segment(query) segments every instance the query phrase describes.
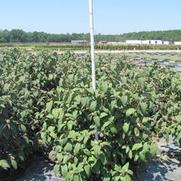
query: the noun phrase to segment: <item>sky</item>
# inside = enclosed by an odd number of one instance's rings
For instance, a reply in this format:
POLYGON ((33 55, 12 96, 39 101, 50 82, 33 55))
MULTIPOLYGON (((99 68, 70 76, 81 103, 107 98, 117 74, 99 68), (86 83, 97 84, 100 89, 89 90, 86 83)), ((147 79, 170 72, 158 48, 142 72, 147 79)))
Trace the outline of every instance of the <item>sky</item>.
MULTIPOLYGON (((0 29, 22 29, 26 31, 41 31, 51 33, 74 33, 89 32, 88 1, 89 0, 0 0, 0 29)), ((95 33, 108 34, 120 34, 130 32, 134 32, 152 30, 160 30, 181 29, 181 0, 94 0, 95 33)))

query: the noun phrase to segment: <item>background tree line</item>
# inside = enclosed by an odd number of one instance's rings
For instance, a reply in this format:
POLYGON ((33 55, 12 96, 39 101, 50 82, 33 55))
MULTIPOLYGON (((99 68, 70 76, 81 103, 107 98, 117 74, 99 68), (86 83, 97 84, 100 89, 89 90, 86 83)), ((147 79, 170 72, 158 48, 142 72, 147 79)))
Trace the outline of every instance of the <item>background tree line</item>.
MULTIPOLYGON (((23 43, 46 42, 55 42, 60 43, 67 42, 67 43, 72 41, 70 40, 85 40, 89 41, 89 34, 87 33, 83 33, 63 34, 53 34, 42 32, 36 32, 38 31, 30 32, 26 32, 22 30, 18 29, 14 29, 12 30, 0 30, 0 43, 14 43, 18 42, 23 43)), ((128 33, 116 35, 109 35, 97 34, 95 37, 96 41, 113 41, 136 40, 144 40, 157 39, 162 40, 177 41, 181 41, 181 30, 170 30, 168 31, 152 31, 138 32, 128 33)))

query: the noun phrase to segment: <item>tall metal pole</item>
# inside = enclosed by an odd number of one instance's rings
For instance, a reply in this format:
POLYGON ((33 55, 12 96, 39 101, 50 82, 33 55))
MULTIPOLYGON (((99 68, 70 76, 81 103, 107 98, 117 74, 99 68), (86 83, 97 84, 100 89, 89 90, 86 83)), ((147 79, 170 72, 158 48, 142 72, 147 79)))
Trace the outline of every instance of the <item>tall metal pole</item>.
MULTIPOLYGON (((94 23, 93 8, 93 0, 89 0, 89 13, 90 29, 90 40, 91 50, 91 54, 92 70, 92 85, 94 92, 96 89, 96 68, 95 55, 95 51, 94 36, 94 23)), ((98 140, 98 136, 97 125, 96 128, 95 139, 98 140)))
POLYGON ((93 0, 89 0, 89 13, 90 29, 90 34, 91 50, 91 54, 92 70, 92 85, 94 92, 96 89, 96 68, 95 57, 95 53, 94 38, 94 23, 93 8, 93 0))

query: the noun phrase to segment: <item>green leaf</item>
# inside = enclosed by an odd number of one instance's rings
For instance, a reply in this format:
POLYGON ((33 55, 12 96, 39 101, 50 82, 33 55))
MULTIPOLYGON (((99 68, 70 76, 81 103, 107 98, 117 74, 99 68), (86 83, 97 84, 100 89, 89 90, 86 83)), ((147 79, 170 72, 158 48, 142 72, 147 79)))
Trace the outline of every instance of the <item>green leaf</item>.
POLYGON ((142 121, 143 124, 148 123, 149 119, 148 117, 144 117, 142 121))
POLYGON ((13 159, 11 159, 11 164, 16 171, 17 169, 17 162, 13 159))
POLYGON ((137 111, 133 108, 129 108, 126 112, 126 115, 127 117, 132 115, 137 111))
POLYGON ((130 150, 130 147, 128 146, 126 146, 126 152, 127 154, 130 150))
POLYGON ((147 108, 147 104, 145 103, 141 103, 140 106, 143 113, 145 113, 147 108))
POLYGON ((46 111, 49 112, 51 111, 53 105, 53 101, 51 101, 47 103, 46 106, 46 111))
POLYGON ((137 153, 134 158, 134 161, 138 161, 139 157, 139 155, 137 153))
POLYGON ((83 150, 86 155, 89 156, 91 155, 91 152, 87 149, 85 149, 83 150))
POLYGON ((127 174, 127 175, 122 178, 121 181, 132 181, 131 177, 127 174))
POLYGON ((129 169, 129 162, 127 162, 122 168, 123 173, 124 172, 127 172, 129 169))
POLYGON ((111 176, 104 176, 103 181, 111 181, 111 176))
POLYGON ((118 132, 118 131, 116 127, 115 126, 111 126, 110 131, 112 132, 110 133, 117 134, 118 132))
POLYGON ((146 140, 149 136, 150 135, 144 133, 142 134, 143 140, 146 140))
POLYGON ((122 96, 121 99, 122 104, 125 106, 128 100, 128 97, 126 96, 122 96))
POLYGON ((102 89, 103 93, 106 93, 109 87, 107 83, 106 82, 102 82, 102 89))
POLYGON ((63 165, 65 166, 61 166, 61 171, 63 176, 66 177, 66 175, 68 171, 68 169, 67 165, 63 165))
POLYGON ((53 132, 54 132, 55 128, 56 127, 50 126, 49 125, 48 130, 50 133, 53 132))
POLYGON ((52 80, 53 78, 53 74, 49 74, 48 76, 48 80, 52 80))
POLYGON ((0 167, 1 167, 6 170, 9 168, 10 168, 10 166, 7 161, 3 159, 4 160, 0 160, 0 167))
POLYGON ((94 155, 96 155, 96 156, 100 154, 101 152, 101 146, 97 144, 96 143, 93 147, 94 151, 94 155))
POLYGON ((138 77, 138 82, 142 88, 143 86, 144 88, 145 82, 145 78, 141 78, 143 77, 139 78, 138 77))
POLYGON ((62 123, 62 122, 59 118, 58 122, 58 126, 57 124, 58 128, 58 132, 60 132, 61 131, 64 126, 65 128, 65 123, 62 123))
POLYGON ((68 164, 67 163, 69 159, 68 155, 65 155, 63 158, 63 159, 62 163, 64 164, 68 164))
POLYGON ((140 155, 140 159, 143 161, 147 160, 146 159, 145 156, 146 156, 144 151, 142 151, 138 154, 140 155))
POLYGON ((92 112, 96 110, 97 102, 98 101, 92 101, 90 107, 90 109, 92 112))
POLYGON ((79 111, 75 110, 72 115, 72 117, 75 121, 76 120, 78 116, 78 112, 79 111))
POLYGON ((97 174, 101 173, 100 172, 101 162, 99 161, 98 160, 94 166, 93 165, 92 171, 97 174))
POLYGON ((52 114, 48 114, 46 117, 50 119, 53 119, 54 118, 52 114))
POLYGON ((152 143, 151 146, 151 153, 152 155, 156 155, 158 153, 159 149, 157 143, 152 143))
POLYGON ((83 107, 87 107, 85 106, 89 103, 89 99, 86 97, 84 97, 80 99, 80 101, 83 107))
POLYGON ((21 130, 24 132, 26 132, 26 128, 23 124, 19 125, 21 126, 21 130))
POLYGON ((79 175, 74 175, 74 181, 81 181, 81 180, 79 175))
POLYGON ((122 77, 121 79, 123 84, 127 84, 127 79, 129 78, 125 77, 122 77))
POLYGON ((112 120, 108 120, 110 121, 105 122, 101 129, 103 132, 104 130, 104 129, 110 125, 111 123, 112 125, 112 120))
POLYGON ((181 115, 178 115, 174 118, 176 118, 176 122, 177 120, 180 124, 181 122, 181 115))
POLYGON ((121 166, 116 164, 114 169, 116 170, 114 171, 121 172, 122 171, 122 167, 121 166))
POLYGON ((59 115, 59 109, 56 108, 52 110, 52 114, 55 119, 57 119, 59 115))
POLYGON ((131 160, 133 157, 132 151, 130 150, 128 155, 131 160))
POLYGON ((123 128, 123 130, 126 134, 127 133, 129 129, 129 125, 131 124, 128 123, 124 123, 123 128))
POLYGON ((104 118, 104 117, 108 116, 108 114, 104 112, 100 114, 100 119, 104 118))
POLYGON ((68 130, 71 131, 72 130, 74 125, 75 125, 75 121, 68 121, 67 124, 68 130))
POLYGON ((57 157, 58 162, 62 162, 63 158, 63 157, 62 153, 57 153, 56 157, 57 157))
POLYGON ((88 134, 86 135, 85 136, 83 142, 85 145, 89 139, 90 135, 88 134))
POLYGON ((86 165, 85 167, 84 165, 84 169, 88 177, 90 176, 90 172, 91 168, 90 165, 86 165))
POLYGON ((142 143, 137 143, 133 145, 132 149, 133 151, 136 150, 140 150, 138 149, 142 148, 143 144, 142 146, 142 143))
POLYGON ((100 125, 100 119, 97 115, 94 119, 94 121, 97 127, 101 126, 100 125))
POLYGON ((117 101, 115 100, 111 102, 111 109, 113 109, 117 107, 117 101))
POLYGON ((118 176, 114 176, 114 181, 125 181, 121 179, 124 177, 118 176))
POLYGON ((58 164, 57 163, 54 167, 54 171, 58 176, 60 172, 60 165, 58 164))
POLYGON ((4 84, 4 88, 3 86, 5 92, 7 92, 9 90, 10 86, 10 84, 4 84))
POLYGON ((74 150, 74 153, 77 154, 79 153, 81 147, 80 143, 76 143, 74 150))
POLYGON ((22 76, 18 79, 22 82, 24 82, 26 78, 25 76, 22 76))
POLYGON ((72 144, 69 143, 68 142, 64 148, 65 151, 70 152, 71 152, 73 147, 72 144))
POLYGON ((107 162, 106 157, 104 153, 101 153, 99 156, 100 159, 103 165, 105 165, 107 162))
POLYGON ((135 136, 139 137, 140 136, 140 132, 138 128, 134 128, 134 132, 135 136))

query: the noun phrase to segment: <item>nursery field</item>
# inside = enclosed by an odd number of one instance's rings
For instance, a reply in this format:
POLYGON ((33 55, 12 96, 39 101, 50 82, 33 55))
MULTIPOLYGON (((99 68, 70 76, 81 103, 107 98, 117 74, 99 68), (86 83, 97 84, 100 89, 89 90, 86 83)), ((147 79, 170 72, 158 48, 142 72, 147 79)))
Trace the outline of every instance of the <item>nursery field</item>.
POLYGON ((67 53, 60 55, 52 51, 43 51, 33 52, 21 49, 14 48, 6 49, 1 48, 0 53, 0 155, 0 180, 15 180, 29 164, 34 155, 39 154, 50 160, 54 167, 55 174, 69 181, 131 181, 137 175, 137 171, 146 163, 158 154, 158 147, 157 142, 163 138, 167 139, 171 136, 179 147, 181 144, 181 76, 179 72, 175 70, 162 65, 156 61, 145 61, 148 55, 144 55, 142 63, 135 63, 138 58, 133 55, 124 56, 107 54, 97 55, 96 76, 97 74, 96 91, 91 88, 91 62, 89 54, 79 54, 67 53), (98 140, 94 137, 98 133, 98 140))
MULTIPOLYGON (((80 44, 62 43, 0 43, 0 47, 3 48, 14 48, 18 47, 20 48, 31 49, 35 51, 44 51, 42 50, 51 51, 64 51, 83 50, 90 50, 90 46, 89 43, 84 44, 80 44)), ((113 51, 126 50, 124 51, 133 50, 171 50, 175 51, 177 50, 181 50, 181 45, 132 45, 124 44, 124 43, 119 45, 119 41, 117 45, 115 44, 99 44, 97 41, 95 45, 95 46, 97 50, 104 50, 113 51)))

